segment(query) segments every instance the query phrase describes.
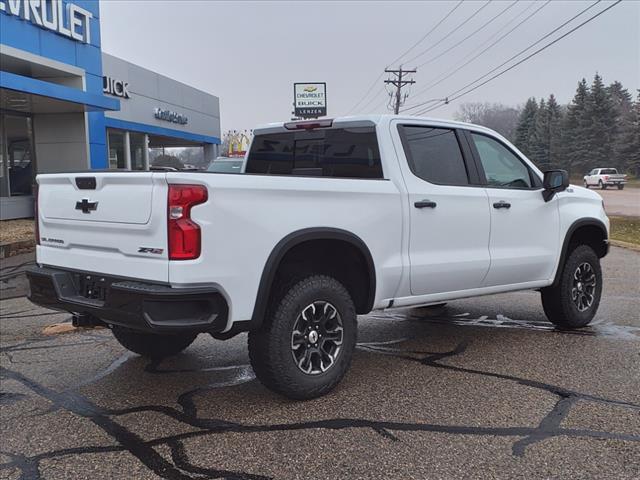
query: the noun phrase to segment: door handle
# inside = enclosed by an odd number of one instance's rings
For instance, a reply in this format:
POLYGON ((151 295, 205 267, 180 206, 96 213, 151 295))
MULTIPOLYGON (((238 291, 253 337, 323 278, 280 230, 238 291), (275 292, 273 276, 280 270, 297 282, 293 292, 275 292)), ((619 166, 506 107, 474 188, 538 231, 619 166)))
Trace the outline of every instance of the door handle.
POLYGON ((509 209, 511 206, 511 204, 507 202, 503 201, 498 201, 500 202, 493 203, 493 207, 497 209, 503 209, 501 208, 509 209))
POLYGON ((414 204, 415 207, 420 209, 425 208, 434 208, 437 206, 436 202, 431 201, 426 199, 421 201, 416 201, 414 204))

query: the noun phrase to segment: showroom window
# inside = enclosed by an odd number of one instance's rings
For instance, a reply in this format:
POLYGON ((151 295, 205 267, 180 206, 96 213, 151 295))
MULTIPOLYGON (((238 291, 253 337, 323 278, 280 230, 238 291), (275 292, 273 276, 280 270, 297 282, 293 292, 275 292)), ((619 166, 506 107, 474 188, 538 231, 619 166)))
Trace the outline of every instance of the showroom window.
POLYGON ((111 129, 108 129, 108 146, 109 168, 114 169, 141 170, 146 170, 148 156, 147 143, 147 135, 143 133, 111 129))
POLYGON ((145 135, 141 133, 130 132, 130 144, 131 166, 131 170, 145 170, 144 158, 144 154, 146 146, 145 135))
POLYGON ((11 196, 22 196, 31 195, 34 180, 33 139, 32 117, 24 115, 0 113, 0 196, 6 197, 11 196))
POLYGON ((124 132, 122 131, 108 130, 108 142, 109 164, 109 168, 114 169, 122 169, 126 168, 124 149, 124 132))

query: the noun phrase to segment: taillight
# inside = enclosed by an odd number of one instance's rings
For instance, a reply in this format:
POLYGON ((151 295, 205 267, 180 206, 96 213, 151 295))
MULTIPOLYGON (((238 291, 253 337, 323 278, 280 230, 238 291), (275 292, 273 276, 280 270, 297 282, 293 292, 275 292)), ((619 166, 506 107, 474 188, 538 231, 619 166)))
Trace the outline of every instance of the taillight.
POLYGON ((187 260, 199 258, 201 250, 201 231, 199 225, 190 218, 192 207, 207 201, 208 195, 207 188, 201 185, 170 184, 168 194, 168 236, 169 260, 187 260))
POLYGON ((604 180, 606 181, 610 178, 608 177, 610 176, 606 175, 602 177, 604 178, 604 180))
POLYGON ((39 198, 39 187, 37 183, 35 183, 33 188, 34 188, 35 197, 34 208, 34 224, 35 240, 37 245, 40 245, 39 224, 39 212, 38 208, 39 198))

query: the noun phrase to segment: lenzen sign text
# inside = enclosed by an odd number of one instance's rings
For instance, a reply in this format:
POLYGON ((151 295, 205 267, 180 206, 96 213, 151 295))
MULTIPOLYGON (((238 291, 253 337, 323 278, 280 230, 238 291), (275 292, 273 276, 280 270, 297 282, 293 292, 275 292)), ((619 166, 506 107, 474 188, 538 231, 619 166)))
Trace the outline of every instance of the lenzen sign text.
POLYGON ((16 16, 42 27, 56 32, 69 38, 89 44, 91 41, 90 20, 93 16, 90 12, 72 3, 63 4, 62 0, 0 0, 0 11, 8 15, 16 16))

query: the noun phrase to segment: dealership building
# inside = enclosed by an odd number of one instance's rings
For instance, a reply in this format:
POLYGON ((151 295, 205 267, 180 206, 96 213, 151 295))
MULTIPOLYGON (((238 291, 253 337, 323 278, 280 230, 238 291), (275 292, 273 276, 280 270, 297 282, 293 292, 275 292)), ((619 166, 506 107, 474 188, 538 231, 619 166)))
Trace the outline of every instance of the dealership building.
POLYGON ((146 170, 158 153, 177 147, 195 149, 205 162, 217 156, 221 136, 220 129, 219 98, 101 51, 99 1, 92 0, 0 0, 0 219, 23 218, 33 216, 33 183, 36 174, 97 169, 146 170))

